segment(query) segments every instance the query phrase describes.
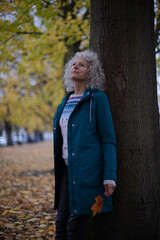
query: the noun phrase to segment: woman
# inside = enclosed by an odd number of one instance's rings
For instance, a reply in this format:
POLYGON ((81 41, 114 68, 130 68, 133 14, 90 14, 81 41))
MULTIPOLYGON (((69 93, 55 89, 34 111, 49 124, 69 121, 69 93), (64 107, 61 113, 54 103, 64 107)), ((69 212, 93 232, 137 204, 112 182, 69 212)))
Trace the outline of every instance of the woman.
POLYGON ((116 145, 115 134, 108 100, 106 94, 103 92, 105 80, 104 74, 96 53, 89 51, 77 52, 74 57, 66 64, 63 78, 65 87, 68 93, 63 99, 57 110, 54 119, 54 151, 55 173, 55 209, 58 209, 56 224, 56 240, 84 240, 85 227, 88 220, 88 216, 92 214, 91 206, 95 203, 95 198, 100 194, 103 198, 103 204, 102 213, 112 211, 112 202, 111 195, 113 194, 116 184, 116 145))

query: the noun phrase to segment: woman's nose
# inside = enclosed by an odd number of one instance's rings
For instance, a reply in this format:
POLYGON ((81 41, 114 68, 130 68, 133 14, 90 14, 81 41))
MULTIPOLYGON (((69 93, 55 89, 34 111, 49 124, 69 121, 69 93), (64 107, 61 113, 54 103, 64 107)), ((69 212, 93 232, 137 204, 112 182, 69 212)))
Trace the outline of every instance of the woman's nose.
POLYGON ((75 63, 74 68, 78 68, 78 64, 76 64, 75 63))

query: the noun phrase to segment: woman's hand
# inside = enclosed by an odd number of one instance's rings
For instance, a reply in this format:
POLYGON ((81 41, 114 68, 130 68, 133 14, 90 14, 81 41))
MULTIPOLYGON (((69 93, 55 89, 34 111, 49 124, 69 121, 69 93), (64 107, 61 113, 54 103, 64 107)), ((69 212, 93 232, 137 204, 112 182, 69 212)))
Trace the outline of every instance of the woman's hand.
POLYGON ((113 193, 115 189, 115 186, 111 184, 106 184, 104 185, 105 189, 104 195, 107 197, 111 196, 113 193))

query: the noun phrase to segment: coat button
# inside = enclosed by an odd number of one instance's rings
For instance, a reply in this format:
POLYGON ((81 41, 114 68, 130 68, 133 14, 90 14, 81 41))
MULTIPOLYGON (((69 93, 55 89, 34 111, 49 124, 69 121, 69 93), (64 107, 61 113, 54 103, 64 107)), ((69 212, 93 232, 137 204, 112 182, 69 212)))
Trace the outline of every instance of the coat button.
POLYGON ((78 210, 74 210, 75 214, 77 211, 78 210))
POLYGON ((76 124, 72 124, 72 127, 76 126, 74 125, 76 124))
POLYGON ((72 153, 72 157, 73 156, 76 154, 72 153))
POLYGON ((75 181, 73 181, 73 184, 75 184, 75 181))

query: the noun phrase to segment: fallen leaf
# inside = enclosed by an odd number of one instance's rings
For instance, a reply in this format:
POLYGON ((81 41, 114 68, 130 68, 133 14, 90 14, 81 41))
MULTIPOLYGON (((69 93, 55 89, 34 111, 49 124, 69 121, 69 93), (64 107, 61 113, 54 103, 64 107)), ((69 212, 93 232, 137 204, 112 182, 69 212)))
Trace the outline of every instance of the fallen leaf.
POLYGON ((46 228, 48 226, 45 224, 40 224, 39 227, 42 228, 46 228))
POLYGON ((47 229, 50 231, 51 231, 55 230, 55 226, 51 226, 47 229))
POLYGON ((95 198, 96 202, 96 203, 92 205, 91 209, 93 212, 92 218, 93 217, 98 213, 100 213, 103 206, 103 200, 102 196, 99 195, 95 198))
POLYGON ((16 212, 17 211, 10 210, 6 210, 4 211, 3 211, 1 215, 3 216, 7 214, 7 213, 11 213, 15 214, 16 212))
POLYGON ((6 223, 5 226, 5 228, 14 228, 16 226, 12 223, 6 223))
POLYGON ((51 231, 49 231, 48 233, 49 235, 53 235, 55 234, 51 231))
POLYGON ((27 222, 34 222, 40 219, 36 218, 33 218, 26 221, 27 222))
POLYGON ((37 240, 53 240, 55 236, 55 227, 56 211, 53 211, 54 199, 54 178, 53 174, 52 147, 52 142, 44 142, 35 144, 34 145, 26 144, 20 146, 8 147, 0 149, 0 156, 2 152, 0 163, 1 172, 0 179, 0 202, 1 200, 0 209, 0 239, 12 239, 23 240, 28 239, 37 240))
POLYGON ((37 232, 42 233, 46 230, 41 229, 37 232))

